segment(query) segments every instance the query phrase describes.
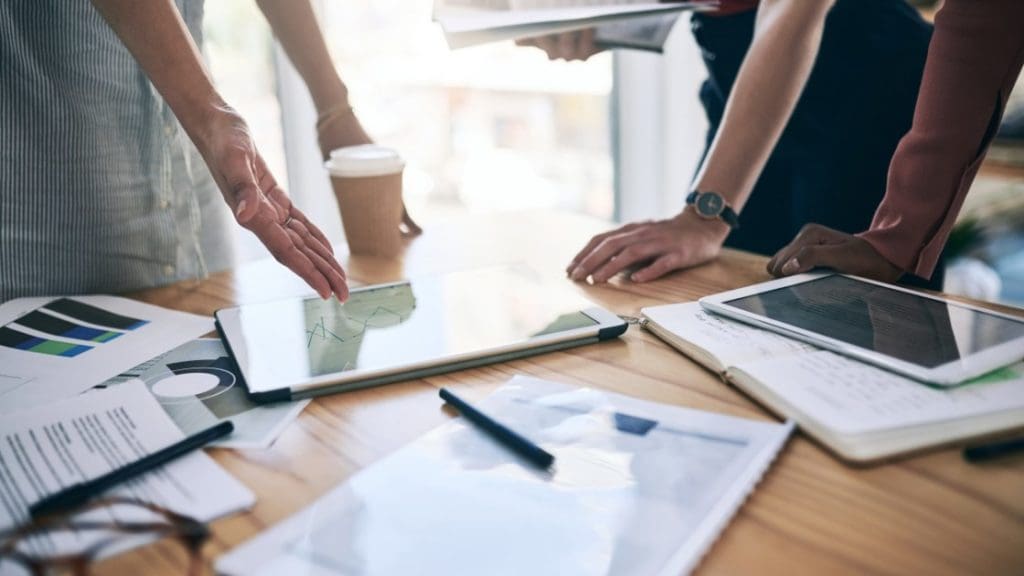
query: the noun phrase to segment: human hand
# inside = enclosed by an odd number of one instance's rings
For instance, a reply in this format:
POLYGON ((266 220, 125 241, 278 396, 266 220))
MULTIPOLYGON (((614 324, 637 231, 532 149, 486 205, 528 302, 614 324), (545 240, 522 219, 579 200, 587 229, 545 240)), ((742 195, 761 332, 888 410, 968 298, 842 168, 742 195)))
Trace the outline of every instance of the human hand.
POLYGON ((537 47, 545 52, 550 60, 563 59, 567 61, 577 60, 583 61, 604 50, 595 44, 593 28, 582 30, 516 40, 516 45, 537 47))
POLYGON ((880 255, 870 243, 858 237, 816 224, 807 224, 791 242, 776 253, 768 263, 767 270, 774 276, 787 276, 806 272, 818 267, 826 267, 841 272, 888 282, 893 282, 899 279, 903 271, 880 255))
POLYGON ((591 276, 595 283, 604 282, 620 272, 632 267, 644 266, 629 276, 633 281, 644 282, 656 279, 674 270, 695 266, 714 259, 719 254, 722 244, 729 232, 728 226, 721 221, 702 219, 690 210, 685 210, 680 214, 670 219, 628 224, 612 231, 597 235, 575 256, 566 269, 571 279, 579 281, 591 276))
POLYGON ((333 293, 343 302, 349 296, 345 273, 333 254, 331 244, 321 230, 311 223, 305 215, 295 207, 268 169, 264 160, 257 150, 244 120, 231 107, 221 106, 214 112, 197 144, 226 202, 233 212, 238 223, 255 234, 277 260, 297 274, 325 300, 333 293))
MULTIPOLYGON (((324 160, 328 159, 332 150, 344 147, 368 144, 373 142, 362 126, 352 107, 344 104, 321 114, 317 123, 318 143, 324 160)), ((403 203, 402 226, 402 234, 407 237, 416 236, 422 233, 422 228, 411 218, 403 203)))

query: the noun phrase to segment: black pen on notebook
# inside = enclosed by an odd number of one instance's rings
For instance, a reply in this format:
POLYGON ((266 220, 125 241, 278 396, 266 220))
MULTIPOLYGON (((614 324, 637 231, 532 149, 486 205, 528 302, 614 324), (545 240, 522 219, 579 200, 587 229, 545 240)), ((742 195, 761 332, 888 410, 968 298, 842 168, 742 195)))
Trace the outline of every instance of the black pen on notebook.
POLYGON ((152 470, 181 456, 231 433, 234 427, 231 421, 224 421, 141 458, 133 462, 90 480, 75 484, 41 499, 29 507, 29 513, 34 518, 72 510, 116 485, 152 470))
POLYGON ((555 457, 532 442, 481 412, 445 388, 441 388, 439 394, 442 399, 453 406, 467 419, 505 446, 541 469, 549 469, 555 461, 555 457))

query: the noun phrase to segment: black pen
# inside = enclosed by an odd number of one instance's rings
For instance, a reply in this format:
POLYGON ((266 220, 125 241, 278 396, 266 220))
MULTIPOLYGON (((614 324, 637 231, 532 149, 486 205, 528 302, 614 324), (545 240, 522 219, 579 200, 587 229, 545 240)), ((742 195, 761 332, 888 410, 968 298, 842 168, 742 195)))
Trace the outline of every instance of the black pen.
POLYGON ((210 442, 231 433, 234 427, 231 421, 224 421, 173 444, 145 456, 138 460, 91 480, 75 484, 41 499, 29 507, 30 515, 34 518, 72 510, 114 486, 151 470, 205 445, 210 442))
POLYGON ((445 388, 441 388, 439 394, 442 399, 453 406, 466 418, 495 439, 533 464, 542 469, 547 469, 551 467, 555 460, 554 456, 515 432, 479 411, 472 406, 449 391, 445 388))
POLYGON ((970 462, 980 462, 989 460, 1013 453, 1017 452, 1024 451, 1024 437, 1020 438, 1012 439, 981 445, 968 447, 963 450, 963 455, 964 459, 970 462))

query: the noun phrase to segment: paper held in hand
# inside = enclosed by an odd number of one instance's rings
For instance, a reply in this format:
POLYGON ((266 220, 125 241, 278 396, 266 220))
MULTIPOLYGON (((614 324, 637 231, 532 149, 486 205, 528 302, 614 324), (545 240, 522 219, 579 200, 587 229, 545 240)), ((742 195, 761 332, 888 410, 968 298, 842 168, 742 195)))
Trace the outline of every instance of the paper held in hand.
POLYGON ((436 0, 434 10, 434 19, 440 24, 449 45, 453 49, 493 42, 542 36, 610 24, 621 24, 633 21, 641 21, 637 27, 625 30, 620 26, 608 29, 603 42, 601 28, 596 33, 597 43, 606 47, 633 47, 659 51, 674 21, 674 16, 683 11, 712 9, 718 5, 716 1, 664 2, 621 0, 436 0), (660 22, 651 20, 659 16, 670 18, 660 22))

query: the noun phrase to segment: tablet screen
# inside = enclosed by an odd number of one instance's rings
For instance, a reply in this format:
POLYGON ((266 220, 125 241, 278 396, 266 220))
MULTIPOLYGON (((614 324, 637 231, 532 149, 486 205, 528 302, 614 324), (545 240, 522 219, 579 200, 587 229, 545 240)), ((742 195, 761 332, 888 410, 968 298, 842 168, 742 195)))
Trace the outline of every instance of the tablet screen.
POLYGON ((402 367, 521 342, 540 335, 594 326, 599 323, 582 312, 591 305, 562 281, 544 281, 526 266, 490 268, 461 272, 353 292, 343 305, 335 299, 324 301, 316 297, 249 305, 238 308, 238 331, 232 330, 231 345, 252 389, 279 388, 320 376, 355 370, 375 370, 402 367))
POLYGON ((814 280, 724 302, 729 305, 742 310, 927 368, 933 368, 1024 336, 1024 322, 870 283, 838 275, 831 275, 814 280))

